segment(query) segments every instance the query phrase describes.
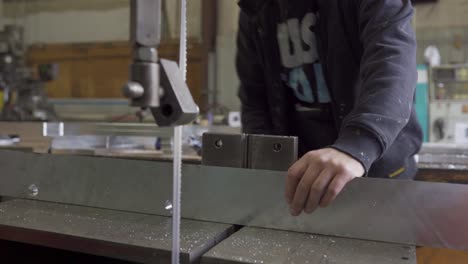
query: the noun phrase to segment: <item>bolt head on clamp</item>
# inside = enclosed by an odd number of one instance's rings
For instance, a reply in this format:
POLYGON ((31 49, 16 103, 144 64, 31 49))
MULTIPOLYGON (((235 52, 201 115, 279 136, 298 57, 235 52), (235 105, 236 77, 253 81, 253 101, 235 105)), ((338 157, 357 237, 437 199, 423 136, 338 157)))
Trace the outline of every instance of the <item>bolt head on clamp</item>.
POLYGON ((160 97, 161 93, 159 83, 159 66, 157 63, 149 62, 142 62, 138 61, 133 63, 130 67, 130 82, 129 82, 123 86, 122 90, 125 97, 131 100, 131 106, 138 107, 146 108, 153 107, 159 107, 160 97))
POLYGON ((136 99, 141 98, 144 94, 144 89, 139 83, 135 82, 128 82, 123 86, 122 91, 124 96, 129 99, 136 99))

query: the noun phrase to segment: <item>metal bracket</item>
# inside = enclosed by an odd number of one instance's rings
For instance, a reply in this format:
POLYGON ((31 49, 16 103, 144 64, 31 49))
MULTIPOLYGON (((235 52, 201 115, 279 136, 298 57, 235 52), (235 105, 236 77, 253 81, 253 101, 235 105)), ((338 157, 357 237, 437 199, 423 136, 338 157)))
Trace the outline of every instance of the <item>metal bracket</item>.
POLYGON ((185 81, 183 80, 181 71, 176 63, 172 61, 161 59, 160 62, 160 79, 162 90, 159 107, 155 108, 151 108, 151 110, 156 122, 159 126, 182 125, 189 123, 195 119, 199 112, 199 109, 192 97, 189 89, 185 81))
POLYGON ((298 152, 298 142, 297 137, 274 136, 258 135, 236 134, 227 134, 205 133, 203 136, 202 159, 202 164, 208 166, 229 167, 281 171, 287 171, 292 164, 297 160, 298 152))

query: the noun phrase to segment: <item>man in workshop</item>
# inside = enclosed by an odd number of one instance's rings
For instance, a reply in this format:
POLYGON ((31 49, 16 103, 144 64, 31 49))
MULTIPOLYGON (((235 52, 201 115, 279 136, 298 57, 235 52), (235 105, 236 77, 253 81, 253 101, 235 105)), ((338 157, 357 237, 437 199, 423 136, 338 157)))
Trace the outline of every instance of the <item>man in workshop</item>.
POLYGON ((413 156, 419 151, 422 140, 422 133, 414 112, 413 101, 417 79, 415 35, 411 24, 413 9, 410 0, 240 0, 241 11, 239 19, 238 46, 236 65, 241 84, 239 94, 242 106, 242 125, 245 133, 256 134, 291 135, 298 136, 301 158, 289 169, 286 182, 286 199, 290 206, 290 213, 295 216, 305 213, 311 213, 319 207, 327 207, 352 179, 363 176, 384 178, 413 179, 417 170, 413 156))

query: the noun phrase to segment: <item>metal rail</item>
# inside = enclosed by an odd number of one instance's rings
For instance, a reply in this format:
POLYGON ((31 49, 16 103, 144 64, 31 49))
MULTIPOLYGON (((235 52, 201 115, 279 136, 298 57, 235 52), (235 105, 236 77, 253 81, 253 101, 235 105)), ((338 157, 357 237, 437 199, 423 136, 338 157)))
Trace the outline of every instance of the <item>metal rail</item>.
MULTIPOLYGON (((77 122, 0 122, 0 131, 4 132, 7 134, 23 132, 28 137, 39 137, 46 136, 50 137, 71 136, 87 136, 91 135, 114 136, 147 136, 152 137, 156 136, 170 138, 173 133, 173 128, 163 127, 159 127, 153 124, 137 123, 111 123, 77 122)), ((225 126, 219 126, 205 127, 193 125, 194 126, 185 126, 194 133, 198 133, 204 131, 209 131, 219 133, 233 133, 240 132, 240 128, 232 128, 225 126)))

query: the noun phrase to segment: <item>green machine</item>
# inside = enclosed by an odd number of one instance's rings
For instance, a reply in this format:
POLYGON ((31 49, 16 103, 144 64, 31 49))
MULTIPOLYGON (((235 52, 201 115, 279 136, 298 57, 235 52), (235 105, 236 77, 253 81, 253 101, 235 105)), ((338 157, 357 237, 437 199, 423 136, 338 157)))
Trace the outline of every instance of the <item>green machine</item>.
POLYGON ((415 96, 415 108, 417 116, 422 128, 424 137, 424 142, 428 142, 429 136, 429 80, 428 75, 429 73, 427 65, 418 65, 418 79, 415 96))

